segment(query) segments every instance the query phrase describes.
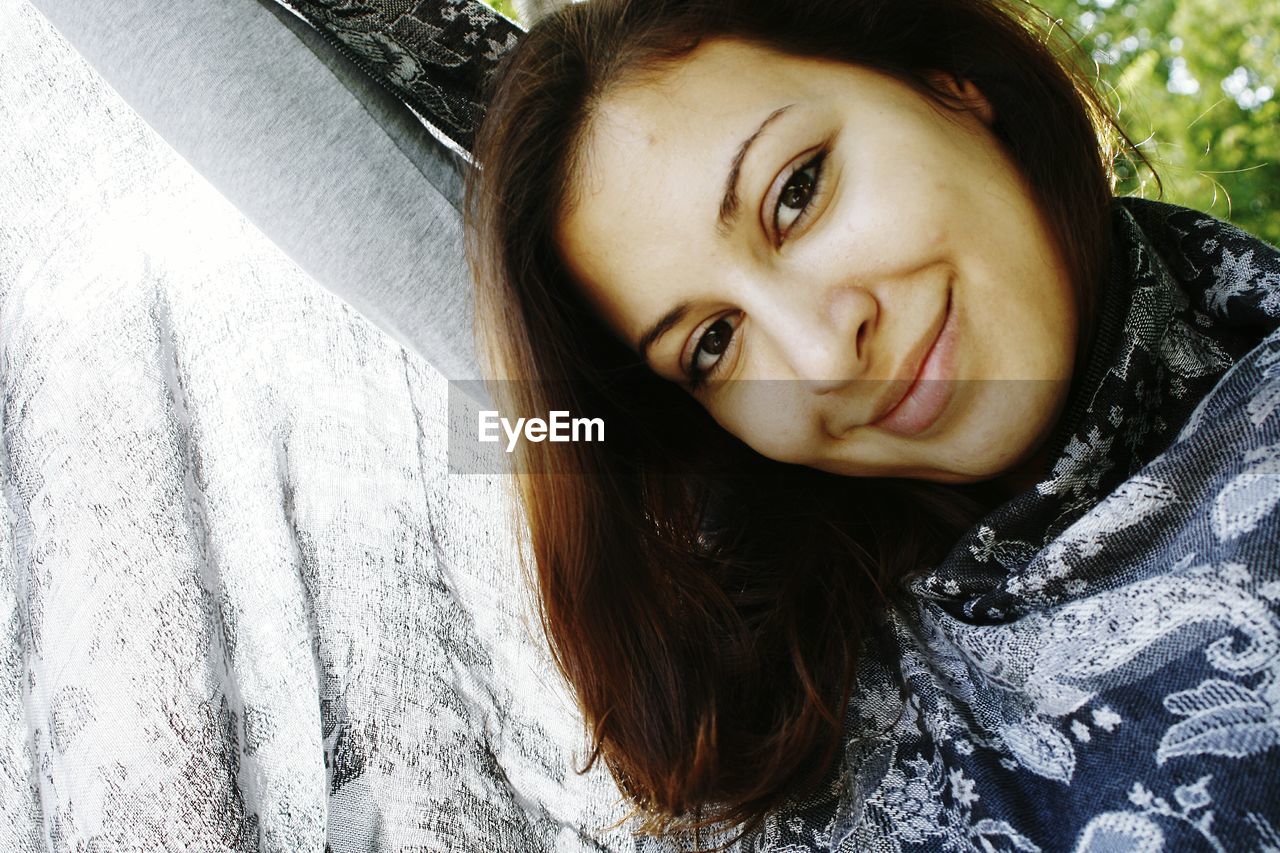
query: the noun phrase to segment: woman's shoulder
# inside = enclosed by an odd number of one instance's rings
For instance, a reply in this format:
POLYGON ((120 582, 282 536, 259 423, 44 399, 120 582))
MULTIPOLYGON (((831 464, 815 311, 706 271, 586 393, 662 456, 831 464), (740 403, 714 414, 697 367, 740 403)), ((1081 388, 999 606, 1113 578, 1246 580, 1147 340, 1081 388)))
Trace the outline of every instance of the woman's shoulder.
POLYGON ((1280 324, 1280 249, 1227 221, 1198 210, 1165 202, 1135 197, 1116 197, 1113 201, 1113 215, 1117 228, 1126 226, 1137 229, 1143 236, 1142 243, 1154 249, 1169 272, 1178 279, 1184 289, 1214 321, 1234 326, 1250 325, 1268 329, 1280 324))
MULTIPOLYGON (((1280 250, 1257 237, 1201 211, 1153 200, 1129 197, 1114 199, 1119 246, 1133 255, 1119 266, 1137 281, 1131 296, 1135 302, 1150 301, 1162 305, 1130 323, 1133 333, 1154 322, 1161 331, 1145 342, 1160 373, 1173 377, 1168 388, 1175 397, 1198 401, 1191 415, 1180 423, 1175 443, 1193 438, 1206 419, 1234 424, 1231 442, 1249 445, 1265 439, 1264 401, 1276 394, 1278 371, 1273 365, 1280 332, 1280 250), (1238 423, 1234 416, 1245 410, 1258 413, 1247 423, 1238 423), (1178 394, 1184 388, 1194 394, 1178 394)), ((1214 437, 1216 443, 1228 442, 1225 434, 1214 437)))
POLYGON ((1135 451, 1133 462, 1147 462, 1156 448, 1188 441, 1247 447, 1267 440, 1276 427, 1269 418, 1271 398, 1280 399, 1280 368, 1275 365, 1280 344, 1280 250, 1225 221, 1187 207, 1135 197, 1113 199, 1114 251, 1113 276, 1127 279, 1124 330, 1109 364, 1113 394, 1104 401, 1130 418, 1140 415, 1166 424, 1139 453, 1140 436, 1129 430, 1124 435, 1135 451), (1205 422, 1220 427, 1201 434, 1205 422), (1253 413, 1251 420, 1238 420, 1244 413, 1253 413))
POLYGON ((1060 569, 1059 557, 1070 563, 1077 557, 1093 578, 1109 577, 1102 587, 1118 588, 1128 581, 1159 576, 1188 561, 1224 566, 1237 563, 1255 565, 1274 582, 1280 547, 1280 329, 1274 327, 1224 371, 1184 419, 1167 447, 1131 474, 1044 551, 1042 571, 1060 569), (1125 577, 1107 575, 1123 565, 1125 577))
POLYGON ((1220 449, 1220 453, 1232 448, 1244 453, 1260 444, 1280 444, 1280 328, 1274 328, 1250 350, 1244 354, 1224 373, 1191 413, 1175 439, 1173 447, 1189 441, 1205 452, 1211 449, 1206 442, 1220 449))
POLYGON ((1229 363, 1180 428, 1173 445, 1190 441, 1206 452, 1217 451, 1203 460, 1228 461, 1227 448, 1234 448, 1243 454, 1258 445, 1280 442, 1280 316, 1280 250, 1230 223, 1191 208, 1139 198, 1117 199, 1117 203, 1141 229, 1147 244, 1159 254, 1163 269, 1174 278, 1190 303, 1179 314, 1186 319, 1177 335, 1167 331, 1161 342, 1163 362, 1176 372, 1195 358, 1197 348, 1218 343, 1233 353, 1229 363))

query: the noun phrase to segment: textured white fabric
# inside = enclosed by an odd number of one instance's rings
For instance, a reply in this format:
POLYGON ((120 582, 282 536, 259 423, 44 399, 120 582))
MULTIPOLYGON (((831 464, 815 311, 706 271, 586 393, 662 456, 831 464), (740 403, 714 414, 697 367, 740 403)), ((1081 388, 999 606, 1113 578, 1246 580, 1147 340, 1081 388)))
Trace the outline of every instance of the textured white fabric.
POLYGON ((452 380, 480 376, 473 354, 471 284, 464 257, 460 206, 462 179, 452 154, 438 144, 401 102, 358 69, 352 69, 318 33, 270 0, 113 0, 109 3, 85 3, 78 0, 33 0, 33 4, 103 78, 159 135, 309 275, 452 380))
POLYGON ((0 0, 0 507, 0 850, 619 850, 633 847, 627 827, 603 830, 626 812, 604 768, 577 775, 587 746, 580 719, 531 619, 505 478, 448 474, 445 455, 446 381, 304 275, 155 136, 23 0, 0 0))

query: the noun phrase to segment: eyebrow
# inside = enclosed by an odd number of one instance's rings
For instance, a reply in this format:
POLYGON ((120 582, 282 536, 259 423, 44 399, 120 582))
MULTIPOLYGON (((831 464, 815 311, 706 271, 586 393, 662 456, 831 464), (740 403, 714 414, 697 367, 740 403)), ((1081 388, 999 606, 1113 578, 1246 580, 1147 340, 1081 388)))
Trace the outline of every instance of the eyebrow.
POLYGON ((796 104, 789 104, 776 110, 766 117, 754 133, 741 144, 733 157, 727 178, 719 213, 717 229, 722 236, 728 236, 740 213, 740 200, 737 185, 744 160, 751 146, 766 128, 770 124, 796 104))
POLYGON ((655 341, 673 327, 680 323, 691 308, 692 303, 688 301, 682 301, 665 314, 656 322, 641 336, 638 346, 641 357, 647 362, 649 361, 648 352, 655 341))

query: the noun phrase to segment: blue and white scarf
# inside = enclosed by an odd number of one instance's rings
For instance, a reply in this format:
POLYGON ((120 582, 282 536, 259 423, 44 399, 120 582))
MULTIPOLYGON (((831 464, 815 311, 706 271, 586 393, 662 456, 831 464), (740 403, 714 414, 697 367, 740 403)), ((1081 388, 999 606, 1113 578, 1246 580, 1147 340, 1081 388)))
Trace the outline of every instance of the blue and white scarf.
MULTIPOLYGON (((736 849, 770 851, 1280 851, 1280 359, 1280 252, 1237 228, 1193 210, 1140 199, 1117 199, 1113 206, 1112 265, 1086 370, 1073 381, 1048 477, 981 518, 938 565, 910 581, 905 603, 886 614, 884 633, 869 645, 850 711, 844 763, 827 790, 777 813, 736 849)), ((669 849, 678 842, 640 840, 641 850, 669 849)))

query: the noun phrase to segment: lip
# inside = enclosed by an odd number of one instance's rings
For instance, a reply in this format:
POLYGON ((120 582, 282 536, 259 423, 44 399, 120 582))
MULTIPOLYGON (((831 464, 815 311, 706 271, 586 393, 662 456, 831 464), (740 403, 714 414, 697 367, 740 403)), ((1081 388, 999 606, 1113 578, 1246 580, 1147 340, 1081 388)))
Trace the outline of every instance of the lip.
POLYGON ((949 291, 947 307, 937 333, 920 362, 916 377, 900 399, 883 415, 869 425, 905 437, 913 436, 929 428, 937 419, 950 400, 954 386, 953 382, 956 329, 952 296, 949 291))

